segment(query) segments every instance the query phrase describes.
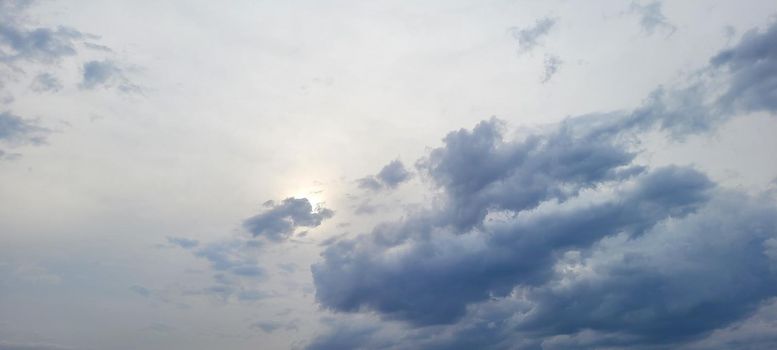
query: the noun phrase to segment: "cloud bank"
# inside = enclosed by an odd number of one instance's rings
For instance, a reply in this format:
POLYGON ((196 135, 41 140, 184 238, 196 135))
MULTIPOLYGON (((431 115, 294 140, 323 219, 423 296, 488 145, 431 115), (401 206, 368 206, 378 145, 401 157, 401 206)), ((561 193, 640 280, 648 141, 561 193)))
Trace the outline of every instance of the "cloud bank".
POLYGON ((686 166, 649 167, 637 162, 642 135, 656 130, 676 140, 713 129, 731 118, 755 112, 775 113, 777 24, 764 31, 751 31, 734 47, 713 56, 708 67, 679 87, 657 89, 635 110, 577 116, 540 132, 513 139, 505 139, 505 126, 497 118, 481 122, 472 129, 450 132, 442 144, 417 163, 420 175, 429 178, 442 193, 440 200, 395 222, 378 225, 370 233, 331 244, 322 252, 322 261, 312 266, 317 301, 326 309, 354 315, 354 321, 329 321, 330 331, 311 341, 308 349, 460 349, 537 349, 692 347, 761 311, 777 297, 777 208, 773 197, 755 197, 720 187, 699 170, 686 166))

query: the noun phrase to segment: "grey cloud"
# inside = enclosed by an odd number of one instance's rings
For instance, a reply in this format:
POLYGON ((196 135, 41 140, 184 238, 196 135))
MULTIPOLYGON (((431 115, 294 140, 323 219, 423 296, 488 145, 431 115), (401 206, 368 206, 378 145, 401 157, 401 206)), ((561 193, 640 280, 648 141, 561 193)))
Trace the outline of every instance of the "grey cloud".
POLYGON ((342 324, 335 324, 330 332, 313 340, 305 349, 310 350, 361 349, 386 349, 391 348, 392 342, 385 339, 378 339, 374 336, 381 328, 377 325, 360 323, 350 324, 340 323, 342 324))
POLYGON ((540 83, 545 83, 549 81, 558 71, 563 63, 558 56, 549 54, 545 56, 544 63, 544 69, 543 76, 540 83))
POLYGON ((131 286, 129 289, 134 292, 144 297, 148 297, 151 295, 151 291, 148 289, 144 287, 135 285, 136 286, 131 286))
POLYGON ((76 55, 75 47, 77 42, 86 36, 82 33, 72 28, 60 26, 56 28, 34 27, 27 26, 24 13, 33 1, 1 1, 0 6, 0 62, 7 64, 13 64, 19 62, 35 62, 48 64, 57 62, 63 57, 76 55))
POLYGON ((0 341, 0 350, 75 350, 75 348, 67 346, 57 344, 36 342, 32 342, 22 343, 14 342, 0 341))
POLYGON ((140 87, 132 83, 125 75, 125 69, 121 67, 115 62, 111 60, 103 60, 101 61, 90 61, 84 64, 82 70, 82 80, 79 86, 83 89, 93 90, 99 87, 106 88, 115 88, 125 93, 138 93, 141 91, 140 87))
POLYGON ((631 11, 639 15, 640 17, 640 24, 644 32, 651 36, 658 28, 666 31, 668 36, 672 34, 678 29, 671 23, 668 20, 662 11, 662 3, 659 1, 654 1, 644 5, 639 4, 636 1, 631 4, 631 11))
POLYGON ((270 293, 257 290, 245 290, 240 292, 237 296, 239 300, 244 301, 255 301, 264 299, 274 296, 270 293))
POLYGON ((59 79, 55 76, 49 73, 41 73, 36 76, 33 81, 31 85, 31 90, 38 92, 57 92, 63 88, 63 86, 59 79))
POLYGON ((357 180, 358 187, 363 189, 367 189, 375 191, 379 190, 383 188, 383 185, 373 176, 368 176, 357 180))
POLYGON ((386 188, 393 189, 397 187, 402 183, 410 179, 412 175, 405 167, 401 161, 397 159, 392 161, 381 169, 375 176, 368 176, 358 180, 357 181, 358 186, 363 189, 367 189, 375 191, 386 188))
POLYGON ((756 349, 772 349, 777 348, 777 335, 774 331, 777 327, 777 297, 762 305, 753 315, 746 319, 723 329, 717 330, 708 336, 700 340, 689 345, 687 349, 701 349, 718 350, 743 348, 756 349))
POLYGON ((199 242, 198 240, 179 237, 167 237, 168 244, 169 243, 178 246, 185 249, 189 249, 198 246, 199 242))
MULTIPOLYGON (((288 198, 278 203, 269 200, 263 204, 266 208, 264 212, 245 220, 242 225, 255 237, 263 236, 265 240, 250 240, 240 237, 204 244, 192 239, 173 237, 167 237, 169 243, 192 251, 195 256, 207 260, 213 270, 218 271, 213 279, 219 284, 203 289, 196 290, 190 293, 198 295, 202 294, 215 296, 224 301, 234 297, 241 301, 254 301, 269 296, 263 292, 246 290, 241 287, 244 280, 264 280, 267 276, 267 270, 258 262, 257 253, 267 241, 278 242, 288 239, 298 227, 317 227, 325 220, 335 215, 332 210, 321 207, 314 208, 307 199, 288 198)), ((290 272, 294 270, 294 265, 282 265, 281 268, 290 272)))
POLYGON ((190 290, 184 292, 184 295, 199 296, 206 296, 215 298, 222 302, 236 301, 241 302, 250 303, 273 297, 274 294, 245 287, 231 281, 227 283, 223 280, 217 280, 218 284, 215 284, 208 287, 190 290))
POLYGON ((355 311, 365 307, 373 309, 390 318, 402 319, 421 324, 451 323, 462 317, 468 304, 507 294, 518 284, 534 285, 543 283, 552 271, 555 252, 561 249, 588 247, 604 237, 622 233, 639 235, 659 221, 672 217, 681 217, 696 209, 707 197, 706 193, 712 184, 704 176, 692 170, 680 168, 663 168, 642 176, 635 187, 604 203, 545 214, 528 215, 508 224, 487 224, 482 229, 459 235, 450 235, 444 231, 401 244, 401 253, 365 237, 359 240, 338 242, 324 253, 327 264, 314 266, 318 300, 324 305, 340 311, 355 311), (384 265, 387 258, 389 253, 395 262, 388 266, 384 265))
POLYGON ((286 273, 292 273, 298 270, 298 265, 294 263, 280 263, 276 265, 279 269, 280 269, 286 273))
POLYGON ((288 239, 294 232, 297 227, 317 227, 325 220, 332 217, 335 211, 322 207, 318 207, 314 208, 306 198, 290 198, 284 199, 281 203, 277 203, 270 201, 264 205, 269 208, 262 213, 252 217, 244 221, 243 225, 253 236, 257 237, 261 236, 269 240, 278 242, 288 239))
POLYGON ((401 161, 397 160, 394 160, 382 168, 380 172, 376 176, 384 185, 390 188, 394 188, 403 182, 410 178, 410 174, 405 168, 401 161))
POLYGON ((90 42, 85 42, 84 45, 87 48, 98 51, 107 52, 113 52, 113 50, 109 47, 102 45, 90 42))
MULTIPOLYGON (((16 80, 25 75, 25 71, 30 65, 45 66, 56 69, 63 58, 77 56, 77 45, 85 40, 95 37, 72 28, 63 26, 51 27, 39 27, 32 24, 26 12, 34 1, 18 0, 0 0, 0 93, 4 88, 2 80, 16 80)), ((17 144, 23 143, 42 144, 47 130, 36 126, 5 111, 0 117, 0 140, 17 144)), ((63 87, 62 83, 53 73, 41 73, 32 80, 29 88, 37 92, 59 92, 63 87)), ((123 76, 113 79, 120 89, 128 91, 139 91, 138 87, 130 82, 123 76)), ((13 154, 9 156, 7 152, 0 150, 0 158, 7 159, 19 156, 19 154, 13 154)), ((14 99, 11 93, 3 96, 3 103, 11 103, 14 99)), ((96 80, 88 80, 85 86, 92 84, 96 80)))
POLYGON ((641 167, 629 165, 637 153, 629 150, 629 145, 598 129, 590 130, 580 127, 583 121, 577 120, 563 123, 555 132, 545 135, 532 135, 523 140, 507 142, 502 138, 502 124, 496 118, 479 123, 472 131, 460 130, 449 134, 444 138, 445 147, 432 150, 429 155, 418 163, 419 169, 426 171, 450 198, 445 216, 439 219, 465 230, 480 222, 489 210, 520 210, 529 209, 548 199, 555 198, 561 201, 583 189, 592 187, 599 183, 629 177, 641 171, 641 167))
POLYGON ((0 112, 0 141, 11 145, 30 144, 40 144, 45 142, 45 136, 50 131, 42 127, 38 126, 32 121, 13 114, 10 111, 0 112))
POLYGON ((753 29, 744 34, 741 40, 735 47, 721 52, 711 59, 711 66, 726 70, 731 76, 731 83, 727 90, 719 100, 719 104, 724 108, 735 111, 762 111, 773 112, 777 111, 777 24, 773 24, 763 32, 753 29))
MULTIPOLYGON (((380 281, 376 291, 361 289, 358 298, 383 299, 384 310, 372 305, 360 305, 390 318, 397 316, 384 307, 407 308, 420 312, 412 317, 428 318, 422 312, 445 314, 473 290, 491 288, 476 302, 469 302, 455 323, 400 329, 382 324, 339 324, 312 342, 309 349, 333 349, 346 343, 353 349, 385 348, 464 349, 472 348, 565 349, 621 347, 725 348, 707 337, 722 337, 717 331, 752 314, 762 303, 777 296, 777 270, 768 252, 777 235, 777 209, 772 201, 712 188, 710 182, 696 171, 674 167, 651 172, 612 199, 588 206, 570 205, 536 214, 530 213, 485 227, 484 231, 455 236, 445 235, 398 246, 390 252, 374 247, 363 251, 362 245, 375 245, 374 237, 365 237, 343 249, 329 252, 340 259, 335 264, 359 278, 362 286, 380 281), (711 340, 716 347, 694 347, 699 343, 709 345, 711 340), (522 280, 504 283, 513 276, 522 280), (450 294, 456 295, 453 301, 444 299, 450 294), (531 272, 542 266, 541 275, 531 272), (437 309, 429 304, 446 305, 437 309), (675 193, 687 190, 688 196, 675 193)), ((744 349, 771 341, 761 324, 749 326, 761 336, 752 341, 726 333, 730 343, 744 349)), ((339 286, 339 293, 352 293, 360 289, 352 286, 339 286)), ((342 275, 335 279, 340 283, 353 283, 342 275)), ((334 288, 317 284, 318 288, 334 288)))
POLYGON ((209 261, 213 269, 220 271, 230 272, 235 275, 250 277, 261 277, 265 275, 265 270, 259 266, 255 258, 250 254, 251 252, 245 242, 241 240, 230 240, 230 241, 211 243, 206 245, 195 251, 195 255, 209 261))
POLYGON ((372 204, 369 200, 365 200, 357 205, 355 207, 354 213, 358 215, 366 215, 373 214, 383 207, 382 205, 378 205, 372 204))
POLYGON ((272 333, 278 330, 297 330, 298 328, 295 322, 290 322, 286 323, 266 321, 259 321, 251 324, 250 328, 255 329, 260 329, 266 333, 272 333))
POLYGON ((0 24, 0 44, 4 49, 0 49, 0 60, 8 63, 12 63, 16 61, 29 61, 47 63, 55 62, 65 56, 71 56, 76 54, 75 45, 75 41, 82 38, 83 34, 74 29, 65 27, 59 27, 55 29, 43 28, 35 28, 29 30, 4 23, 6 24, 0 24))
POLYGON ((777 212, 772 203, 730 193, 718 193, 708 205, 683 219, 658 225, 647 234, 635 239, 621 239, 603 242, 576 268, 593 271, 589 274, 566 276, 562 287, 557 283, 529 291, 528 298, 534 305, 520 325, 520 330, 550 334, 573 334, 586 330, 629 336, 621 340, 629 344, 661 344, 690 340, 750 315, 763 302, 777 295, 777 271, 770 269, 770 259, 764 252, 765 242, 777 236, 777 212))
POLYGON ((533 26, 524 28, 511 28, 511 32, 514 38, 518 41, 519 47, 519 53, 525 53, 531 51, 536 47, 541 45, 542 38, 546 36, 555 25, 557 20, 553 18, 547 17, 546 18, 538 19, 533 26))
POLYGON ((256 322, 251 325, 251 328, 260 329, 266 333, 271 333, 283 327, 283 324, 275 322, 256 322))
MULTIPOLYGON (((652 348, 688 348, 745 319, 777 294, 777 210, 773 201, 720 189, 705 175, 689 167, 672 166, 650 169, 637 163, 640 136, 655 129, 675 139, 713 129, 742 112, 775 111, 767 98, 774 91, 775 72, 772 39, 777 32, 774 28, 746 35, 740 44, 715 56, 700 76, 691 77, 682 88, 657 88, 638 109, 576 116, 540 132, 514 139, 504 139, 503 124, 495 118, 448 134, 442 144, 416 163, 418 171, 442 191, 439 199, 425 209, 410 213, 399 221, 379 224, 370 233, 332 243, 322 252, 322 261, 312 266, 317 301, 325 308, 347 314, 374 314, 382 320, 368 325, 337 325, 311 342, 309 349, 359 348, 498 349, 652 348)), ((750 346, 745 342, 736 346, 744 349, 750 346)))

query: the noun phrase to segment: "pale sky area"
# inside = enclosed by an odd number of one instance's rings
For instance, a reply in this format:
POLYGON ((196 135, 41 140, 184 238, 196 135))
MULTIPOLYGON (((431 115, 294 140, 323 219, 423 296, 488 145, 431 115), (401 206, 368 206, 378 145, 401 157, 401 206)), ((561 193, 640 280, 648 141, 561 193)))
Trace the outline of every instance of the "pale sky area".
POLYGON ((777 2, 765 0, 611 1, 302 1, 0 0, 0 350, 334 349, 776 349, 777 340, 777 2))

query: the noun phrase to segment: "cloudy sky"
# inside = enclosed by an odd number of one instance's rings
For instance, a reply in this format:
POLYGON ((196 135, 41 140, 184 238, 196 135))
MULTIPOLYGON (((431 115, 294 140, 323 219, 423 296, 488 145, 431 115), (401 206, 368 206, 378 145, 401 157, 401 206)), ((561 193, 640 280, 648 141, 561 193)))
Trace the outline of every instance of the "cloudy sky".
POLYGON ((777 2, 765 0, 614 1, 300 1, 0 0, 0 350, 113 349, 777 349, 777 2))

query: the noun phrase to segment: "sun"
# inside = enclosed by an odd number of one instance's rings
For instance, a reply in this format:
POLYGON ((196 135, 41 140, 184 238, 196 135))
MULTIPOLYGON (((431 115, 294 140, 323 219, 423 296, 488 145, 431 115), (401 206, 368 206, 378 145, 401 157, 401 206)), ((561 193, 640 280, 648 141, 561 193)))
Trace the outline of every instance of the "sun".
POLYGON ((310 187, 308 188, 303 188, 292 191, 290 197, 299 198, 306 198, 310 202, 313 207, 323 204, 325 201, 324 194, 324 190, 318 187, 310 187))

